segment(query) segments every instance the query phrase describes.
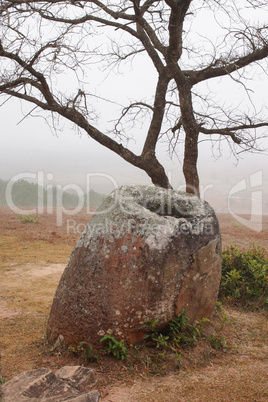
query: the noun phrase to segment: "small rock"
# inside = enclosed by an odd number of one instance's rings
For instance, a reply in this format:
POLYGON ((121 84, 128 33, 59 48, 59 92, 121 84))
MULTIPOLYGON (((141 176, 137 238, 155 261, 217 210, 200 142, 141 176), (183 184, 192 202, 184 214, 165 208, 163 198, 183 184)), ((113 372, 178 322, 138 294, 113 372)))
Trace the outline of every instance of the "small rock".
POLYGON ((100 389, 101 397, 102 398, 103 398, 107 395, 109 394, 109 388, 107 387, 102 388, 100 389))
POLYGON ((62 402, 66 401, 81 402, 98 402, 101 394, 96 390, 91 391, 92 387, 96 384, 96 372, 92 369, 86 368, 79 366, 66 366, 54 373, 50 369, 42 368, 22 373, 4 384, 3 389, 4 401, 7 402, 62 402))
POLYGON ((65 347, 66 346, 64 337, 60 334, 57 339, 55 343, 54 342, 53 350, 58 349, 64 349, 65 347))

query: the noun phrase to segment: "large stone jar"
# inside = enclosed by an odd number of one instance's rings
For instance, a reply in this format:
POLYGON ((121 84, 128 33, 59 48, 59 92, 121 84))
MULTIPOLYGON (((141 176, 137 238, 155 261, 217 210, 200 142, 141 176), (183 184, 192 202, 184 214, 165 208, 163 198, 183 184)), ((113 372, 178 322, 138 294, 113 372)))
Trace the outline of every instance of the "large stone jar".
POLYGON ((153 320, 158 319, 157 328, 162 330, 183 309, 187 310, 187 314, 192 322, 203 317, 210 318, 216 303, 221 275, 221 242, 218 222, 214 212, 208 203, 191 194, 147 186, 124 186, 113 191, 94 215, 75 246, 57 289, 49 317, 47 331, 48 338, 52 343, 62 334, 67 344, 76 345, 80 342, 87 340, 96 348, 101 347, 100 340, 104 334, 111 333, 117 340, 124 339, 128 343, 135 343, 144 336, 144 324, 149 319, 153 320))

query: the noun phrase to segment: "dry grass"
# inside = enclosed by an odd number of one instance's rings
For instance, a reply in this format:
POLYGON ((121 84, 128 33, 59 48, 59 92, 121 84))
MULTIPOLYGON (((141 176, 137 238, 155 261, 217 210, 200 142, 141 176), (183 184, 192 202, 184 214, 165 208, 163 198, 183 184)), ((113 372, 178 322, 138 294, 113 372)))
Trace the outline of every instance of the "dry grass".
POLYGON ((0 346, 2 350, 2 356, 3 374, 4 378, 8 379, 20 372, 31 369, 36 366, 38 358, 41 352, 40 348, 40 344, 44 339, 46 323, 55 290, 65 265, 52 265, 48 270, 46 265, 41 264, 37 266, 33 264, 27 264, 25 265, 13 266, 2 268, 1 272, 0 303, 0 336, 0 346))
POLYGON ((14 236, 2 236, 1 239, 2 244, 1 249, 2 256, 1 261, 3 265, 33 263, 38 263, 41 261, 48 263, 64 263, 68 260, 68 256, 71 252, 73 248, 73 244, 61 244, 55 242, 42 240, 35 240, 33 241, 14 236))
POLYGON ((1 229, 0 240, 0 262, 1 266, 8 266, 12 264, 39 263, 41 261, 48 263, 67 263, 69 256, 76 242, 80 235, 78 229, 82 229, 87 224, 93 213, 88 214, 85 208, 79 216, 71 217, 75 224, 74 226, 78 228, 77 230, 70 229, 68 234, 68 220, 69 216, 63 214, 62 225, 57 227, 56 216, 57 211, 55 208, 53 214, 49 213, 45 213, 39 217, 38 223, 23 223, 16 214, 12 212, 6 207, 0 207, 0 225, 1 229))

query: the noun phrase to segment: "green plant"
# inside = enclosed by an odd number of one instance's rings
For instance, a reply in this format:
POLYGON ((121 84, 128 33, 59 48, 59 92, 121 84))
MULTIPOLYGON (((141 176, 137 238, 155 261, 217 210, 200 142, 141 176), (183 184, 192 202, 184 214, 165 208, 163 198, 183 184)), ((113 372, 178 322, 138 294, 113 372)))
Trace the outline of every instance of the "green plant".
POLYGON ((157 348, 164 347, 162 346, 167 346, 167 340, 170 338, 157 331, 156 324, 157 324, 159 320, 158 318, 153 321, 150 319, 145 322, 143 326, 145 328, 149 327, 150 329, 150 333, 145 334, 143 337, 143 339, 150 339, 157 348))
POLYGON ((150 338, 154 343, 157 348, 168 346, 168 344, 169 336, 165 335, 162 333, 157 331, 156 327, 156 323, 160 320, 156 319, 153 321, 150 319, 146 321, 146 323, 142 326, 145 327, 145 328, 148 327, 150 328, 150 334, 145 334, 143 338, 146 339, 150 338))
POLYGON ((190 320, 187 315, 187 311, 183 309, 180 312, 177 317, 172 320, 169 324, 170 334, 173 339, 173 341, 177 344, 181 343, 189 345, 196 345, 197 341, 201 336, 204 328, 204 323, 210 321, 204 317, 200 322, 196 320, 193 324, 190 324, 190 320))
POLYGON ((186 310, 182 309, 177 317, 172 320, 169 324, 168 330, 164 333, 157 331, 156 326, 158 319, 153 320, 148 320, 144 325, 144 327, 150 327, 151 333, 145 335, 144 339, 150 338, 154 343, 157 348, 164 347, 168 347, 174 351, 177 349, 179 344, 191 345, 195 345, 199 337, 201 337, 205 322, 210 320, 203 318, 200 322, 196 321, 192 324, 190 324, 190 320, 187 314, 186 310))
POLYGON ((219 301, 217 301, 216 304, 215 313, 217 314, 220 324, 221 325, 217 326, 216 325, 212 323, 210 324, 219 330, 222 330, 225 325, 229 322, 229 320, 228 316, 227 316, 224 308, 223 307, 221 302, 219 301))
POLYGON ((181 366, 183 362, 183 359, 181 353, 176 350, 174 350, 175 354, 175 365, 178 370, 181 366))
POLYGON ((216 350, 220 350, 220 349, 224 351, 224 352, 228 350, 227 344, 225 340, 225 337, 221 335, 211 334, 208 339, 212 348, 216 350))
POLYGON ((93 347, 91 343, 87 341, 81 341, 78 346, 74 347, 71 346, 67 349, 70 351, 76 354, 82 354, 83 352, 84 359, 87 363, 88 361, 92 362, 97 360, 99 356, 95 354, 94 355, 93 347))
POLYGON ((23 223, 38 223, 39 221, 39 217, 34 216, 29 213, 29 215, 19 215, 19 220, 23 223))
POLYGON ((156 325, 159 320, 158 318, 153 321, 150 319, 145 322, 143 326, 144 328, 149 327, 150 327, 151 331, 153 332, 157 332, 156 327, 156 325))
POLYGON ((106 334, 100 341, 102 344, 102 342, 106 342, 106 346, 103 350, 107 352, 108 354, 112 354, 114 356, 118 359, 124 360, 127 358, 127 354, 128 354, 126 346, 124 344, 124 340, 118 341, 110 334, 106 334))
POLYGON ((267 294, 268 272, 268 261, 265 249, 258 246, 254 246, 250 249, 246 251, 241 251, 236 245, 232 245, 223 251, 222 272, 222 278, 220 286, 220 297, 241 305, 246 307, 253 306, 256 308, 260 308, 267 307, 267 294))
MULTIPOLYGON (((150 329, 150 333, 147 333, 143 338, 149 340, 149 345, 162 350, 156 355, 163 360, 166 358, 166 352, 169 350, 174 357, 175 366, 179 369, 181 367, 183 360, 183 347, 192 347, 196 345, 201 338, 204 341, 209 343, 213 349, 225 352, 229 347, 222 333, 222 331, 225 325, 230 322, 222 306, 222 302, 217 302, 215 312, 214 322, 210 322, 216 333, 205 335, 205 324, 211 321, 206 318, 192 322, 190 320, 185 309, 181 310, 177 316, 169 323, 168 328, 164 328, 164 332, 160 332, 157 328, 158 319, 152 320, 147 320, 143 327, 150 329)), ((147 367, 152 366, 152 360, 147 359, 147 367)))
POLYGON ((173 333, 180 333, 181 331, 186 329, 189 325, 189 318, 186 314, 186 310, 184 309, 182 309, 176 318, 173 319, 169 324, 170 331, 173 333))
POLYGON ((234 322, 233 321, 229 319, 220 301, 217 301, 216 306, 214 313, 213 319, 211 323, 211 327, 214 328, 215 332, 206 337, 206 339, 214 350, 221 350, 225 353, 231 346, 227 344, 227 342, 225 338, 222 333, 224 328, 227 324, 231 324, 234 322))
POLYGON ((156 333, 156 335, 154 336, 152 336, 153 342, 154 340, 157 348, 158 348, 166 346, 168 346, 168 344, 169 336, 164 335, 161 333, 156 333))
POLYGON ((82 341, 81 343, 80 341, 80 347, 84 352, 84 356, 86 361, 88 361, 92 362, 97 360, 99 356, 95 354, 94 353, 92 344, 86 341, 82 341))

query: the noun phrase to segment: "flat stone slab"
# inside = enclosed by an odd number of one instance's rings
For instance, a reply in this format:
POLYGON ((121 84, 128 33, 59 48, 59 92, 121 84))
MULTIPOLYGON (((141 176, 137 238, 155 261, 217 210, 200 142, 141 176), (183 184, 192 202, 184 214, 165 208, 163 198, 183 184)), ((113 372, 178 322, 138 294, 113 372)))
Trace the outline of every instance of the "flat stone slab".
POLYGON ((79 366, 66 366, 54 373, 49 368, 41 368, 34 370, 25 372, 15 377, 3 385, 3 394, 5 402, 62 402, 66 401, 87 402, 98 402, 100 397, 98 390, 90 390, 95 386, 97 379, 95 370, 79 366))

